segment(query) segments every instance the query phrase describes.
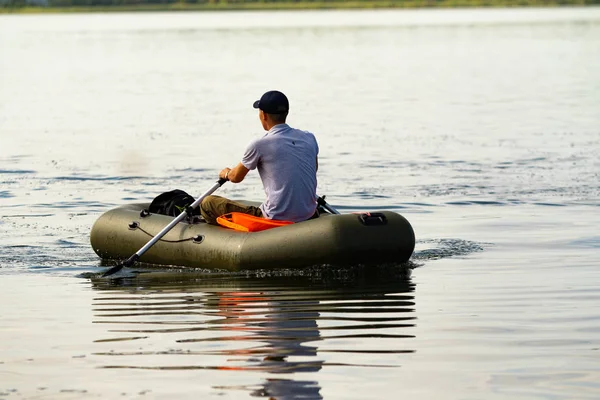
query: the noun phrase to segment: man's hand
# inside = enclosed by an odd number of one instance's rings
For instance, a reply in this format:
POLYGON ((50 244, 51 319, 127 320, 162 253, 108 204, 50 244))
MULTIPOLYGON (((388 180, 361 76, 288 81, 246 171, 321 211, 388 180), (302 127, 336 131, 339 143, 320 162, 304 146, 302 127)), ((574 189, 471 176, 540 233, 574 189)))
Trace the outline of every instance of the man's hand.
POLYGON ((231 169, 226 167, 219 173, 219 178, 229 180, 229 176, 228 176, 231 169))
POLYGON ((241 162, 237 166, 232 169, 228 168, 225 168, 220 172, 219 177, 223 179, 227 179, 229 181, 233 183, 238 183, 242 181, 245 177, 249 171, 241 162))

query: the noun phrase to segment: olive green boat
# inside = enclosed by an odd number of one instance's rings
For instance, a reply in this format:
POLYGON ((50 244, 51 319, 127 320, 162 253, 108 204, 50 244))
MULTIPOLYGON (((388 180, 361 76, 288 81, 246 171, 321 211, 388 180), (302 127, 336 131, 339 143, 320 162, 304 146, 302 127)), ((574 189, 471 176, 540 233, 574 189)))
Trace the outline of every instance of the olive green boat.
MULTIPOLYGON (((158 265, 236 271, 243 270, 297 268, 324 264, 339 265, 394 263, 407 262, 415 247, 415 235, 410 223, 400 214, 388 210, 375 213, 341 214, 322 214, 319 218, 258 232, 244 232, 208 224, 202 221, 185 219, 175 225, 139 258, 139 262, 158 265)), ((90 241, 95 252, 104 260, 124 260, 173 222, 174 217, 146 213, 150 204, 130 204, 115 208, 101 215, 92 227, 90 241)))

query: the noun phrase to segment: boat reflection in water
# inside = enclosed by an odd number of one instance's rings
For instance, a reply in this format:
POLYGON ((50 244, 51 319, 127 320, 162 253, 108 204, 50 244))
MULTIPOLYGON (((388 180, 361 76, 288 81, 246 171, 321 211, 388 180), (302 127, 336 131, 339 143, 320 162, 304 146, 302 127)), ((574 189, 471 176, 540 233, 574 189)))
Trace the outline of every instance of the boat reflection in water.
POLYGON ((244 384, 248 379, 215 377, 213 388, 219 390, 247 390, 251 396, 278 398, 322 398, 318 378, 323 369, 347 367, 364 368, 399 367, 399 354, 410 353, 411 331, 415 323, 413 285, 410 279, 410 269, 402 266, 377 267, 329 270, 323 268, 301 271, 285 271, 254 273, 250 275, 212 274, 188 272, 149 272, 118 281, 92 280, 93 287, 100 292, 94 301, 95 323, 108 324, 107 336, 94 341, 100 346, 110 346, 94 354, 110 362, 100 361, 104 368, 158 369, 163 370, 207 370, 252 371, 264 374, 259 384, 244 384), (232 379, 238 384, 230 385, 232 379))

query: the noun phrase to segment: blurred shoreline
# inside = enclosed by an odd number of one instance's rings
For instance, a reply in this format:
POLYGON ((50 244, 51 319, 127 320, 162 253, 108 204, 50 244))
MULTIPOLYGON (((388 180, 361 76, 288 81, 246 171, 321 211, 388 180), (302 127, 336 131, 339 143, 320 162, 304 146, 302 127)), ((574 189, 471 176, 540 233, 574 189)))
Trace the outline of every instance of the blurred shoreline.
POLYGON ((210 11, 293 10, 335 10, 384 9, 447 8, 507 8, 530 7, 547 7, 600 6, 600 0, 442 0, 438 1, 426 0, 416 0, 396 1, 392 0, 356 1, 311 1, 241 2, 225 1, 201 3, 188 3, 182 2, 154 4, 74 5, 68 5, 66 1, 54 2, 54 6, 33 5, 23 0, 0 0, 0 14, 76 13, 101 12, 121 12, 210 11))

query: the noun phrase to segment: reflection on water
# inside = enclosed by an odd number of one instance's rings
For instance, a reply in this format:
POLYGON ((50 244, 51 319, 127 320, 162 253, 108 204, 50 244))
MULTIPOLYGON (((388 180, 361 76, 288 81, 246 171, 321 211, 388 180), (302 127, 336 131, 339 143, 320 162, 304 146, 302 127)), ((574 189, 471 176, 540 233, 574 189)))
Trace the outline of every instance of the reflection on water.
POLYGON ((414 352, 411 346, 411 328, 415 326, 413 285, 408 267, 390 266, 329 271, 325 270, 307 272, 302 276, 271 276, 267 277, 163 272, 141 273, 134 278, 118 281, 94 280, 93 284, 98 293, 93 305, 95 323, 107 325, 107 336, 95 340, 106 346, 106 351, 97 352, 103 368, 186 370, 199 369, 260 372, 266 375, 258 385, 235 385, 214 387, 223 390, 244 390, 256 397, 291 398, 321 398, 318 372, 329 366, 372 368, 398 368, 401 354, 414 352))

